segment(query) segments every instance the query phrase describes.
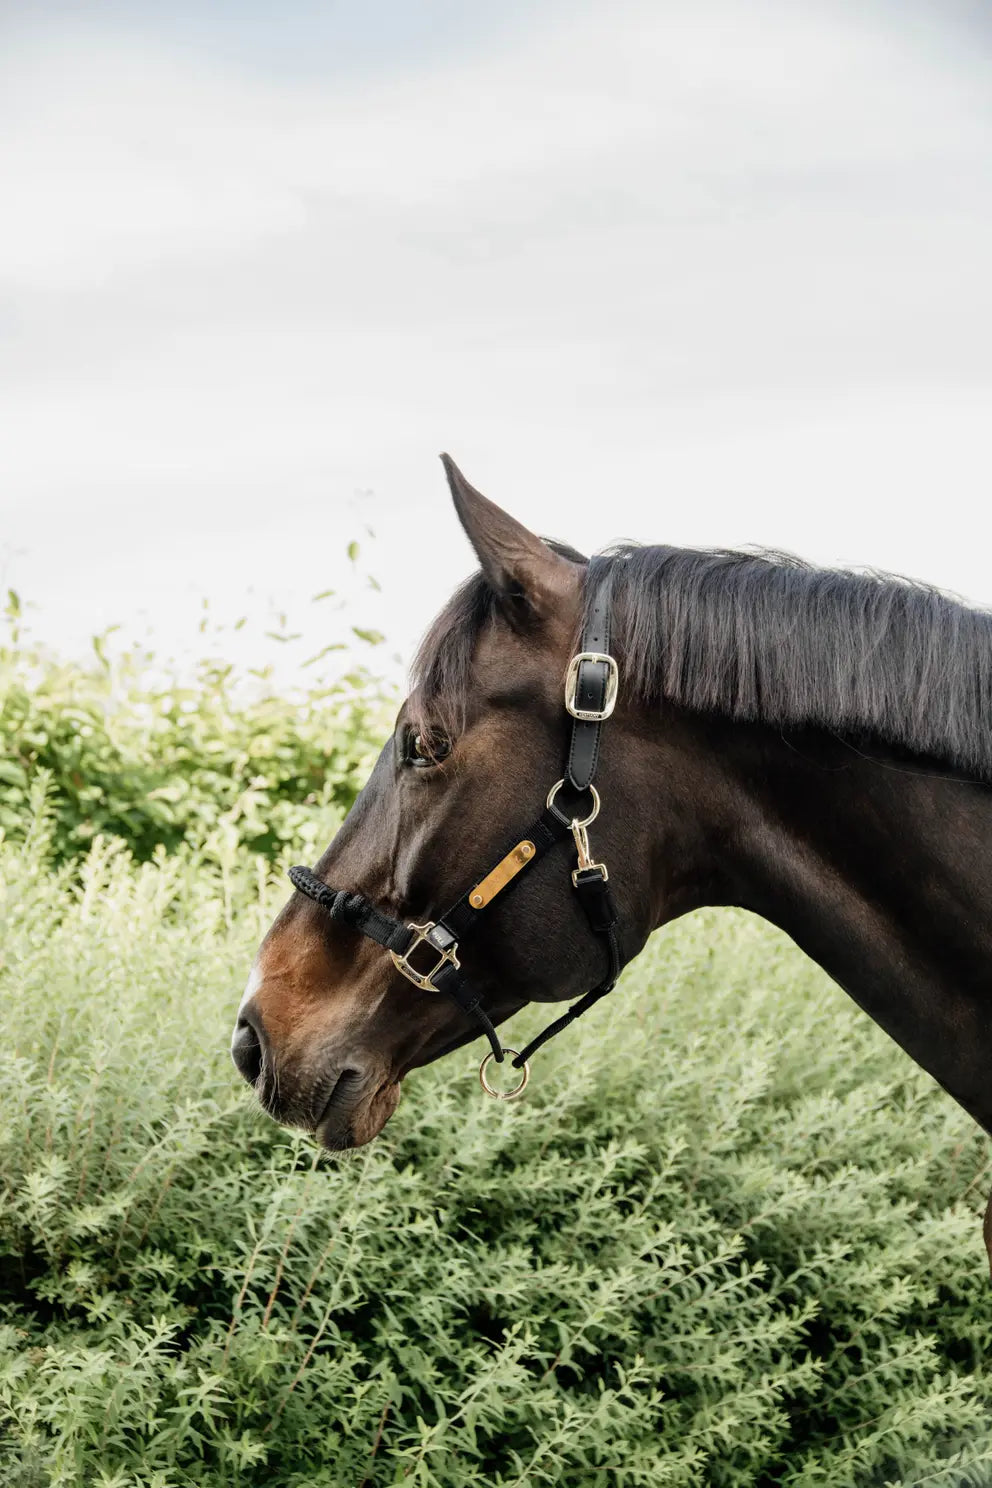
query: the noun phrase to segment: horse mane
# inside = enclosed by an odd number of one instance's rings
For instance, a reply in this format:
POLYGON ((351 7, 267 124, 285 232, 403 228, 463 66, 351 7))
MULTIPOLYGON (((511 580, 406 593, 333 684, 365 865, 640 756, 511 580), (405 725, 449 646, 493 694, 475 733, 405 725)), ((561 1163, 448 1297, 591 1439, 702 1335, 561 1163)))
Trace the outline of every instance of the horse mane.
MULTIPOLYGON (((992 612, 971 608, 928 585, 881 573, 820 569, 786 553, 697 550, 623 544, 592 560, 597 576, 612 583, 613 649, 621 664, 621 691, 647 705, 677 704, 688 709, 785 728, 818 727, 843 736, 871 737, 912 754, 926 756, 992 783, 992 612)), ((472 654, 482 627, 494 622, 497 599, 480 573, 458 589, 425 638, 413 668, 421 707, 445 727, 457 729, 470 690, 472 654)), ((578 561, 574 551, 555 544, 557 550, 578 561)))

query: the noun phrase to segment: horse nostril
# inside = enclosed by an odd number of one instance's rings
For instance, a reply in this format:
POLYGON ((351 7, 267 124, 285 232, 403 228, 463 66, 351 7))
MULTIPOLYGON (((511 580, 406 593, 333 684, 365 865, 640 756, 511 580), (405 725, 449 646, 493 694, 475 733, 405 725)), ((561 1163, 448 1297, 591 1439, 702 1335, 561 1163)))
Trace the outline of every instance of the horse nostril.
POLYGON ((239 1072, 250 1085, 255 1085, 261 1072, 263 1060, 261 1041, 255 1027, 243 1014, 238 1019, 232 1039, 231 1052, 233 1060, 239 1072))

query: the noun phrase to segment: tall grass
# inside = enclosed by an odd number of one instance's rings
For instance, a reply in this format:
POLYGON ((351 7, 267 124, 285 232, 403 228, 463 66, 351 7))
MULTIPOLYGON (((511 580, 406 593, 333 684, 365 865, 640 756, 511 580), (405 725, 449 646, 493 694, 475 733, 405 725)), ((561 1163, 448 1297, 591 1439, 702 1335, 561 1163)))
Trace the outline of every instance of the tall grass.
POLYGON ((978 1220, 990 1174, 986 1145, 968 1119, 782 937, 742 914, 701 913, 657 936, 612 997, 541 1056, 525 1100, 509 1107, 483 1100, 475 1078, 476 1048, 411 1076, 402 1106, 377 1143, 341 1159, 328 1159, 257 1112, 226 1055, 230 1026, 255 942, 286 888, 264 861, 245 854, 233 865, 187 849, 138 864, 119 845, 99 838, 79 867, 52 867, 51 829, 37 795, 25 842, 0 846, 0 1185, 0 1480, 19 1487, 177 1488, 540 1485, 637 1488, 992 1483, 992 1382, 985 1373, 992 1313, 978 1220))

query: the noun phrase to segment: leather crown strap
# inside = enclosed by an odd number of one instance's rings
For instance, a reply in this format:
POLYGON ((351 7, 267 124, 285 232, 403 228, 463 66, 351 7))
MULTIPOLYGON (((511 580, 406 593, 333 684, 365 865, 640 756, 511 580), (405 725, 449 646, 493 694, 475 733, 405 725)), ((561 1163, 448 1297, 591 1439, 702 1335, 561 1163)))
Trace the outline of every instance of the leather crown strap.
POLYGON ((521 1093, 529 1079, 529 1057, 613 988, 622 967, 617 915, 605 864, 591 861, 587 829, 599 811, 599 796, 593 784, 599 757, 602 727, 614 710, 618 688, 618 668, 610 652, 610 600, 608 575, 597 583, 600 560, 592 560, 589 571, 590 593, 580 650, 570 661, 565 683, 565 706, 573 721, 565 776, 552 787, 542 813, 484 877, 459 897, 435 922, 408 924, 386 913, 360 893, 332 889, 307 867, 291 867, 288 874, 295 888, 325 909, 336 922, 373 940, 389 953, 397 970, 420 990, 446 994, 479 1025, 492 1047, 480 1067, 480 1080, 487 1093, 503 1100, 521 1093), (519 884, 521 873, 571 835, 579 858, 571 880, 591 930, 604 941, 608 964, 607 976, 519 1052, 503 1047, 478 993, 466 976, 458 956, 459 947, 497 897, 519 884), (485 1078, 490 1059, 502 1064, 507 1053, 513 1055, 512 1066, 523 1073, 519 1085, 508 1091, 497 1091, 485 1078), (584 817, 578 816, 583 796, 593 804, 584 817))

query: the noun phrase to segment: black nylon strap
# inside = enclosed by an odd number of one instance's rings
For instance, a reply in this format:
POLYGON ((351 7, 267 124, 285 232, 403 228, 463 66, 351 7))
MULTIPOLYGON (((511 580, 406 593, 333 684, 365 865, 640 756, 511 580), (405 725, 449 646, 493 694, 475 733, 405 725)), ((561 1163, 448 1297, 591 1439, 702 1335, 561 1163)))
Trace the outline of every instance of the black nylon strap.
POLYGON ((618 923, 618 914, 606 879, 598 866, 576 872, 574 883, 575 889, 592 930, 603 935, 618 923))
POLYGON ((614 982, 608 982, 600 985, 585 995, 563 1015, 537 1035, 511 1062, 511 1068, 520 1069, 538 1049, 572 1023, 613 988, 614 982))
POLYGON ((597 869, 589 869, 577 877, 575 886, 592 929, 606 937, 609 968, 605 979, 581 998, 564 1014, 534 1037, 510 1063, 513 1068, 520 1069, 533 1054, 547 1042, 561 1032, 614 988, 622 966, 621 950, 617 932, 618 914, 607 882, 597 869))
MULTIPOLYGON (((527 867, 518 874, 485 906, 477 910, 470 903, 471 894, 486 875, 479 878, 440 918, 438 923, 450 930, 456 940, 460 940, 476 924, 487 909, 504 898, 529 874, 534 864, 542 858, 550 848, 569 834, 569 824, 556 812, 546 808, 529 828, 515 837, 513 842, 508 844, 506 852, 511 851, 517 842, 530 840, 534 845, 534 854, 527 867)), ((495 861, 501 862, 505 853, 495 861)))
POLYGON ((468 986, 463 971, 449 964, 443 965, 434 978, 435 986, 454 1000, 466 1015, 474 1018, 488 1038, 497 1063, 503 1063, 505 1056, 500 1040, 481 1002, 481 996, 468 986))
MULTIPOLYGON (((581 651, 610 655, 610 584, 607 579, 600 581, 597 571, 602 560, 592 559, 586 584, 590 586, 590 596, 580 646, 581 651)), ((576 791, 586 791, 593 780, 597 769, 603 723, 574 719, 567 765, 567 777, 576 791)), ((610 670, 606 663, 585 661, 579 663, 574 705, 581 711, 602 711, 606 704, 610 670)))

